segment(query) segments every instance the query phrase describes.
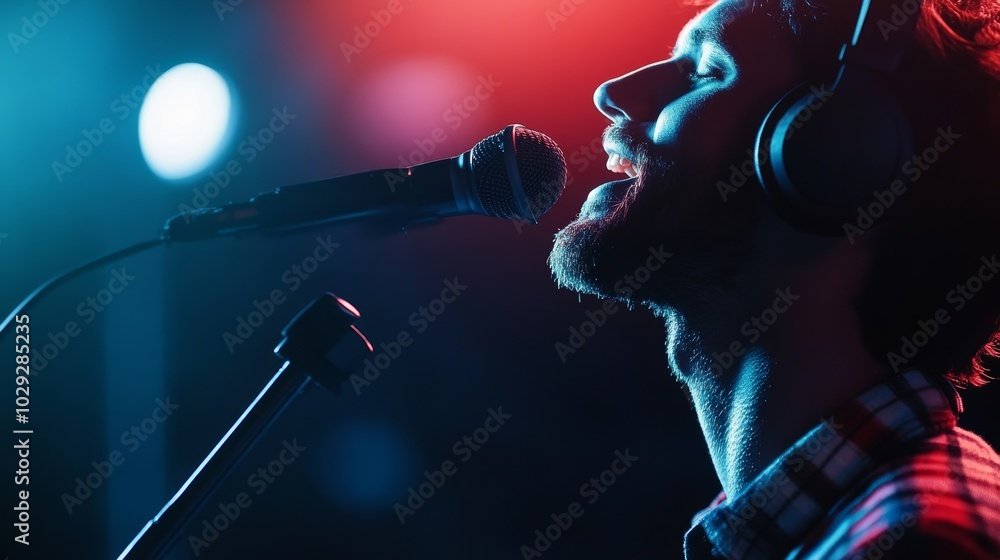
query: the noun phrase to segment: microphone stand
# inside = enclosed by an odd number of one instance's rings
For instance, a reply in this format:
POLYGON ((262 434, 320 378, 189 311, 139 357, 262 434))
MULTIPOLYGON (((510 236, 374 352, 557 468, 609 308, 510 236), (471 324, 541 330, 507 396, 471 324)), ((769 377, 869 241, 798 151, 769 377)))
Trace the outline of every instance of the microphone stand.
POLYGON ((326 293, 313 301, 291 320, 282 332, 284 338, 273 352, 286 361, 175 494, 152 520, 146 524, 119 556, 118 560, 160 559, 170 550, 186 526, 240 462, 264 432, 302 391, 314 380, 337 394, 351 367, 359 362, 365 354, 372 351, 372 345, 352 323, 361 315, 350 303, 330 293, 326 293))

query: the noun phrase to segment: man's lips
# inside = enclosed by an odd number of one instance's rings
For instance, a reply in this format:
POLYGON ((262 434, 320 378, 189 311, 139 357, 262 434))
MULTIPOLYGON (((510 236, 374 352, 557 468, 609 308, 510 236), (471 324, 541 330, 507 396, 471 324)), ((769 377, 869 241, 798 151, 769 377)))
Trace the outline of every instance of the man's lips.
POLYGON ((580 217, 585 219, 594 218, 603 218, 615 210, 624 199, 629 190, 635 183, 635 178, 629 178, 603 184, 591 191, 581 209, 580 217))

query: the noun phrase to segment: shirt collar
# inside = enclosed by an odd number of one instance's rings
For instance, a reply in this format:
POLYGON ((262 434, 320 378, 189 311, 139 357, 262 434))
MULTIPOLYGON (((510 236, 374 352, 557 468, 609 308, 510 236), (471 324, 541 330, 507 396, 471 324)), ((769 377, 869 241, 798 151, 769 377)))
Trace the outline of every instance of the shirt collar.
POLYGON ((960 398, 954 387, 940 376, 930 376, 918 371, 910 371, 890 379, 866 392, 817 425, 766 468, 731 501, 721 493, 709 508, 699 513, 694 519, 695 529, 703 530, 716 557, 749 559, 783 557, 805 538, 811 529, 825 517, 832 506, 869 472, 901 451, 902 446, 915 440, 928 438, 954 427, 962 407, 960 398))

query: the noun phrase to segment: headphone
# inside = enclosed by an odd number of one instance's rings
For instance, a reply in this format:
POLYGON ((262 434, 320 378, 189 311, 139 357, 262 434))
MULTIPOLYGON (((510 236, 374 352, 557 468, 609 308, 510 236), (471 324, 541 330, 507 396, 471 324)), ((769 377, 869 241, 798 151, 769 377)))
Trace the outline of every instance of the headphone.
POLYGON ((888 189, 893 181, 900 178, 902 165, 913 156, 913 142, 910 124, 895 98, 879 83, 895 71, 913 35, 923 0, 907 0, 902 7, 887 0, 863 0, 854 32, 839 52, 839 69, 828 84, 803 83, 785 94, 768 113, 759 130, 755 144, 754 161, 757 176, 772 207, 784 221, 801 230, 824 235, 843 235, 845 224, 856 220, 857 208, 866 206, 875 200, 873 192, 888 189))

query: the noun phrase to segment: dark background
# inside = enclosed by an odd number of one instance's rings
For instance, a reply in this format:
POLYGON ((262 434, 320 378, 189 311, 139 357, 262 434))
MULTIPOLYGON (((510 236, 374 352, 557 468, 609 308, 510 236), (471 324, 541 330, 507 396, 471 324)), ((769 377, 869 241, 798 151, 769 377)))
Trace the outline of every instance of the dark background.
MULTIPOLYGON (((11 558, 113 558, 177 488, 280 364, 271 352, 286 321, 322 291, 334 291, 362 310, 358 325, 377 346, 407 330, 414 340, 360 396, 349 385, 337 396, 316 388, 294 403, 211 503, 233 502, 240 491, 249 493, 253 503, 200 554, 199 558, 428 558, 513 559, 573 501, 582 502, 585 513, 543 554, 544 558, 678 558, 689 519, 719 491, 693 411, 665 366, 662 324, 645 311, 620 310, 563 364, 554 348, 602 302, 555 288, 545 261, 554 232, 574 217, 590 188, 611 178, 600 155, 588 156, 606 122, 592 105, 592 90, 603 81, 666 56, 681 25, 695 12, 677 2, 607 0, 474 2, 402 0, 402 10, 348 61, 341 48, 389 2, 248 2, 223 10, 209 0, 151 3, 76 1, 65 4, 25 45, 0 44, 0 139, 0 306, 4 315, 38 283, 87 259, 157 235, 164 218, 177 212, 233 157, 244 169, 211 203, 245 200, 264 189, 368 169, 393 167, 439 127, 447 133, 431 159, 455 155, 514 121, 547 133, 563 147, 573 182, 555 207, 534 228, 482 217, 464 217, 390 236, 349 225, 277 238, 226 239, 161 248, 89 274, 56 291, 29 309, 36 353, 71 319, 83 329, 31 382, 31 547, 15 546, 11 558), (111 109, 115 99, 141 83, 147 65, 165 70, 184 61, 206 64, 226 77, 237 98, 235 135, 205 172, 183 181, 161 181, 146 165, 139 147, 137 110, 121 121, 111 109), (454 455, 454 442, 473 433, 498 406, 512 417, 401 525, 392 507, 454 455), (116 127, 73 172, 58 180, 51 166, 104 117, 113 117, 116 127), (231 354, 222 337, 276 288, 289 298, 231 354), (253 162, 244 162, 236 145, 268 123, 273 108, 286 108, 297 116, 253 162), (75 307, 101 289, 122 265, 135 278, 92 323, 83 325, 75 307), (126 460, 70 515, 61 498, 117 450, 126 460), (421 333, 407 319, 455 278, 469 288, 421 333), (580 496, 580 486, 602 472, 625 449, 639 458, 593 505, 580 496), (282 282, 283 273, 313 253, 320 235, 341 245, 295 292, 282 282), (246 477, 277 458, 285 440, 307 448, 259 495, 246 477), (131 453, 120 435, 144 420, 164 397, 180 407, 131 453), (456 126, 443 115, 490 76, 502 85, 456 126)), ((1000 435, 990 407, 996 387, 968 394, 964 424, 996 442, 1000 435)), ((0 7, 0 31, 18 33, 40 4, 19 0, 0 7)), ((13 339, 5 333, 1 355, 13 374, 13 339)), ((173 557, 194 557, 182 542, 173 557)), ((219 514, 215 505, 197 521, 219 514)))

